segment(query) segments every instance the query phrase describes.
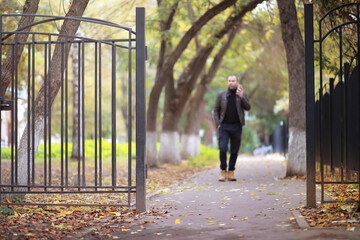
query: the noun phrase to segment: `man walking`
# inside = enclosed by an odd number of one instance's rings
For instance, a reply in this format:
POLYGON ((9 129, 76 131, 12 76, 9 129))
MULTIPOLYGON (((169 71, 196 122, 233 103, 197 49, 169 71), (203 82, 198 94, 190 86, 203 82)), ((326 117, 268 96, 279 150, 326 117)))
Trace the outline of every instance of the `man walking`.
POLYGON ((245 125, 244 110, 250 110, 250 104, 246 94, 243 90, 242 84, 240 85, 236 76, 233 75, 229 76, 227 81, 228 89, 219 92, 214 106, 213 117, 216 125, 219 130, 219 139, 220 161, 221 177, 220 175, 219 181, 226 181, 226 177, 228 181, 236 181, 234 174, 235 166, 241 142, 242 126, 245 125), (228 171, 227 170, 227 159, 228 143, 230 139, 230 155, 228 171))

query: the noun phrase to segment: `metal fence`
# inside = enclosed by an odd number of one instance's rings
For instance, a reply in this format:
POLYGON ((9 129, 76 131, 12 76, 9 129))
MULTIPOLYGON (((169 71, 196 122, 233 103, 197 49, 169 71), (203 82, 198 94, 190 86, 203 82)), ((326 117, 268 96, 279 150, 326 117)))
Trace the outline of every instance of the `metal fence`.
POLYGON ((360 28, 359 11, 360 3, 351 3, 339 6, 329 11, 314 24, 313 4, 305 4, 305 47, 306 69, 306 92, 307 160, 307 205, 311 207, 316 205, 316 183, 321 187, 321 202, 324 203, 337 201, 330 199, 325 199, 324 192, 325 185, 334 184, 359 184, 360 136, 360 114, 359 109, 360 103, 359 64, 360 28), (354 18, 343 18, 339 17, 342 11, 354 13, 354 18), (330 52, 337 57, 331 59, 326 55, 330 52), (329 24, 329 18, 338 20, 329 24))
MULTIPOLYGON (((81 17, 63 17, 39 15, 26 15, 35 17, 31 30, 25 30, 31 25, 13 31, 6 28, 9 19, 17 20, 24 15, 18 14, 0 14, 0 55, 11 54, 10 70, 11 80, 5 94, 1 99, 1 114, 2 124, 9 123, 8 129, 0 128, 0 136, 8 135, 9 145, 7 149, 0 148, 0 196, 13 196, 17 194, 31 196, 21 204, 94 205, 130 206, 136 193, 136 207, 139 212, 145 211, 145 59, 145 8, 136 8, 136 30, 103 20, 81 17), (69 35, 46 31, 53 26, 67 20, 80 20, 80 29, 93 29, 97 37, 85 36, 83 34, 69 35), (77 159, 70 159, 71 145, 78 142, 77 159), (96 29, 105 27, 110 37, 97 36, 96 29), (27 41, 18 41, 19 35, 28 35, 27 41), (121 140, 128 149, 119 149, 121 140), (78 92, 74 94, 74 84, 78 84, 78 92), (75 57, 69 58, 70 51, 75 51, 75 57), (4 118, 6 111, 11 113, 9 119, 4 118), (73 128, 77 128, 77 137, 72 132, 73 128), (74 195, 71 201, 64 196, 74 195), (20 53, 23 47, 23 52, 20 58, 15 57, 20 53), (74 99, 78 101, 77 105, 71 104, 74 99), (70 62, 77 58, 75 63, 70 62), (73 124, 73 118, 77 119, 73 124)), ((1 58, 1 66, 5 63, 5 59, 1 58)), ((1 204, 14 204, 5 201, 1 204)))

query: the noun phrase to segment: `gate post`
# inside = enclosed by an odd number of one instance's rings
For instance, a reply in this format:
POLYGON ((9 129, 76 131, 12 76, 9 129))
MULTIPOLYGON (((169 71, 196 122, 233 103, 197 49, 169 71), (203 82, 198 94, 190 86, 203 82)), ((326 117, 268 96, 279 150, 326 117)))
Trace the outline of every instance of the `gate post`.
POLYGON ((145 155, 146 133, 146 109, 145 86, 145 62, 146 58, 145 37, 145 8, 141 7, 142 8, 136 8, 136 208, 137 212, 142 212, 146 211, 146 178, 145 155))
POLYGON ((305 65, 306 87, 306 152, 306 170, 307 174, 306 193, 306 197, 307 207, 316 207, 316 198, 315 159, 315 109, 314 86, 314 54, 313 11, 313 4, 305 4, 305 65))

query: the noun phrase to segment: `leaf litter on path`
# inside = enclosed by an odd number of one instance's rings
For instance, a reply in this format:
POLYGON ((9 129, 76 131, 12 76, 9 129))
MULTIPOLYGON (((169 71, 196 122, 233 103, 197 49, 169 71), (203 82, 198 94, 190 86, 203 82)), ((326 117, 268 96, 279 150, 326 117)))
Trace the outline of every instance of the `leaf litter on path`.
MULTIPOLYGON (((135 209, 126 207, 104 207, 74 206, 52 206, 54 205, 40 206, 17 205, 11 207, 9 211, 10 215, 1 215, 6 210, 7 206, 0 207, 0 237, 6 239, 16 238, 21 239, 59 239, 69 236, 80 238, 87 234, 93 238, 109 238, 117 227, 124 233, 129 231, 129 226, 136 225, 142 225, 150 222, 143 220, 149 216, 155 218, 151 222, 155 222, 156 218, 160 218, 165 216, 166 212, 152 208, 144 213, 138 214, 135 209), (12 214, 10 210, 14 210, 12 214)), ((161 168, 148 170, 147 194, 151 194, 159 189, 164 189, 193 175, 194 173, 209 169, 205 168, 190 167, 183 164, 176 166, 164 164, 161 168)), ((29 194, 25 200, 34 203, 47 201, 49 203, 77 203, 81 201, 86 201, 87 203, 96 202, 104 204, 110 203, 121 204, 127 200, 127 194, 109 194, 96 196, 83 194, 61 195, 63 194, 53 195, 29 194)), ((187 189, 179 189, 180 192, 187 189)))

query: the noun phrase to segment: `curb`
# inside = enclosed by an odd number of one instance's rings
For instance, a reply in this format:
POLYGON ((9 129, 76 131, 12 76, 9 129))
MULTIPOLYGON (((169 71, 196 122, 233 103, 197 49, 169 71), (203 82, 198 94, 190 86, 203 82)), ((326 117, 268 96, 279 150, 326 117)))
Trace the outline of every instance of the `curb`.
POLYGON ((295 219, 297 223, 300 228, 310 228, 310 227, 305 219, 304 215, 303 217, 302 214, 297 210, 292 210, 291 212, 295 219))

